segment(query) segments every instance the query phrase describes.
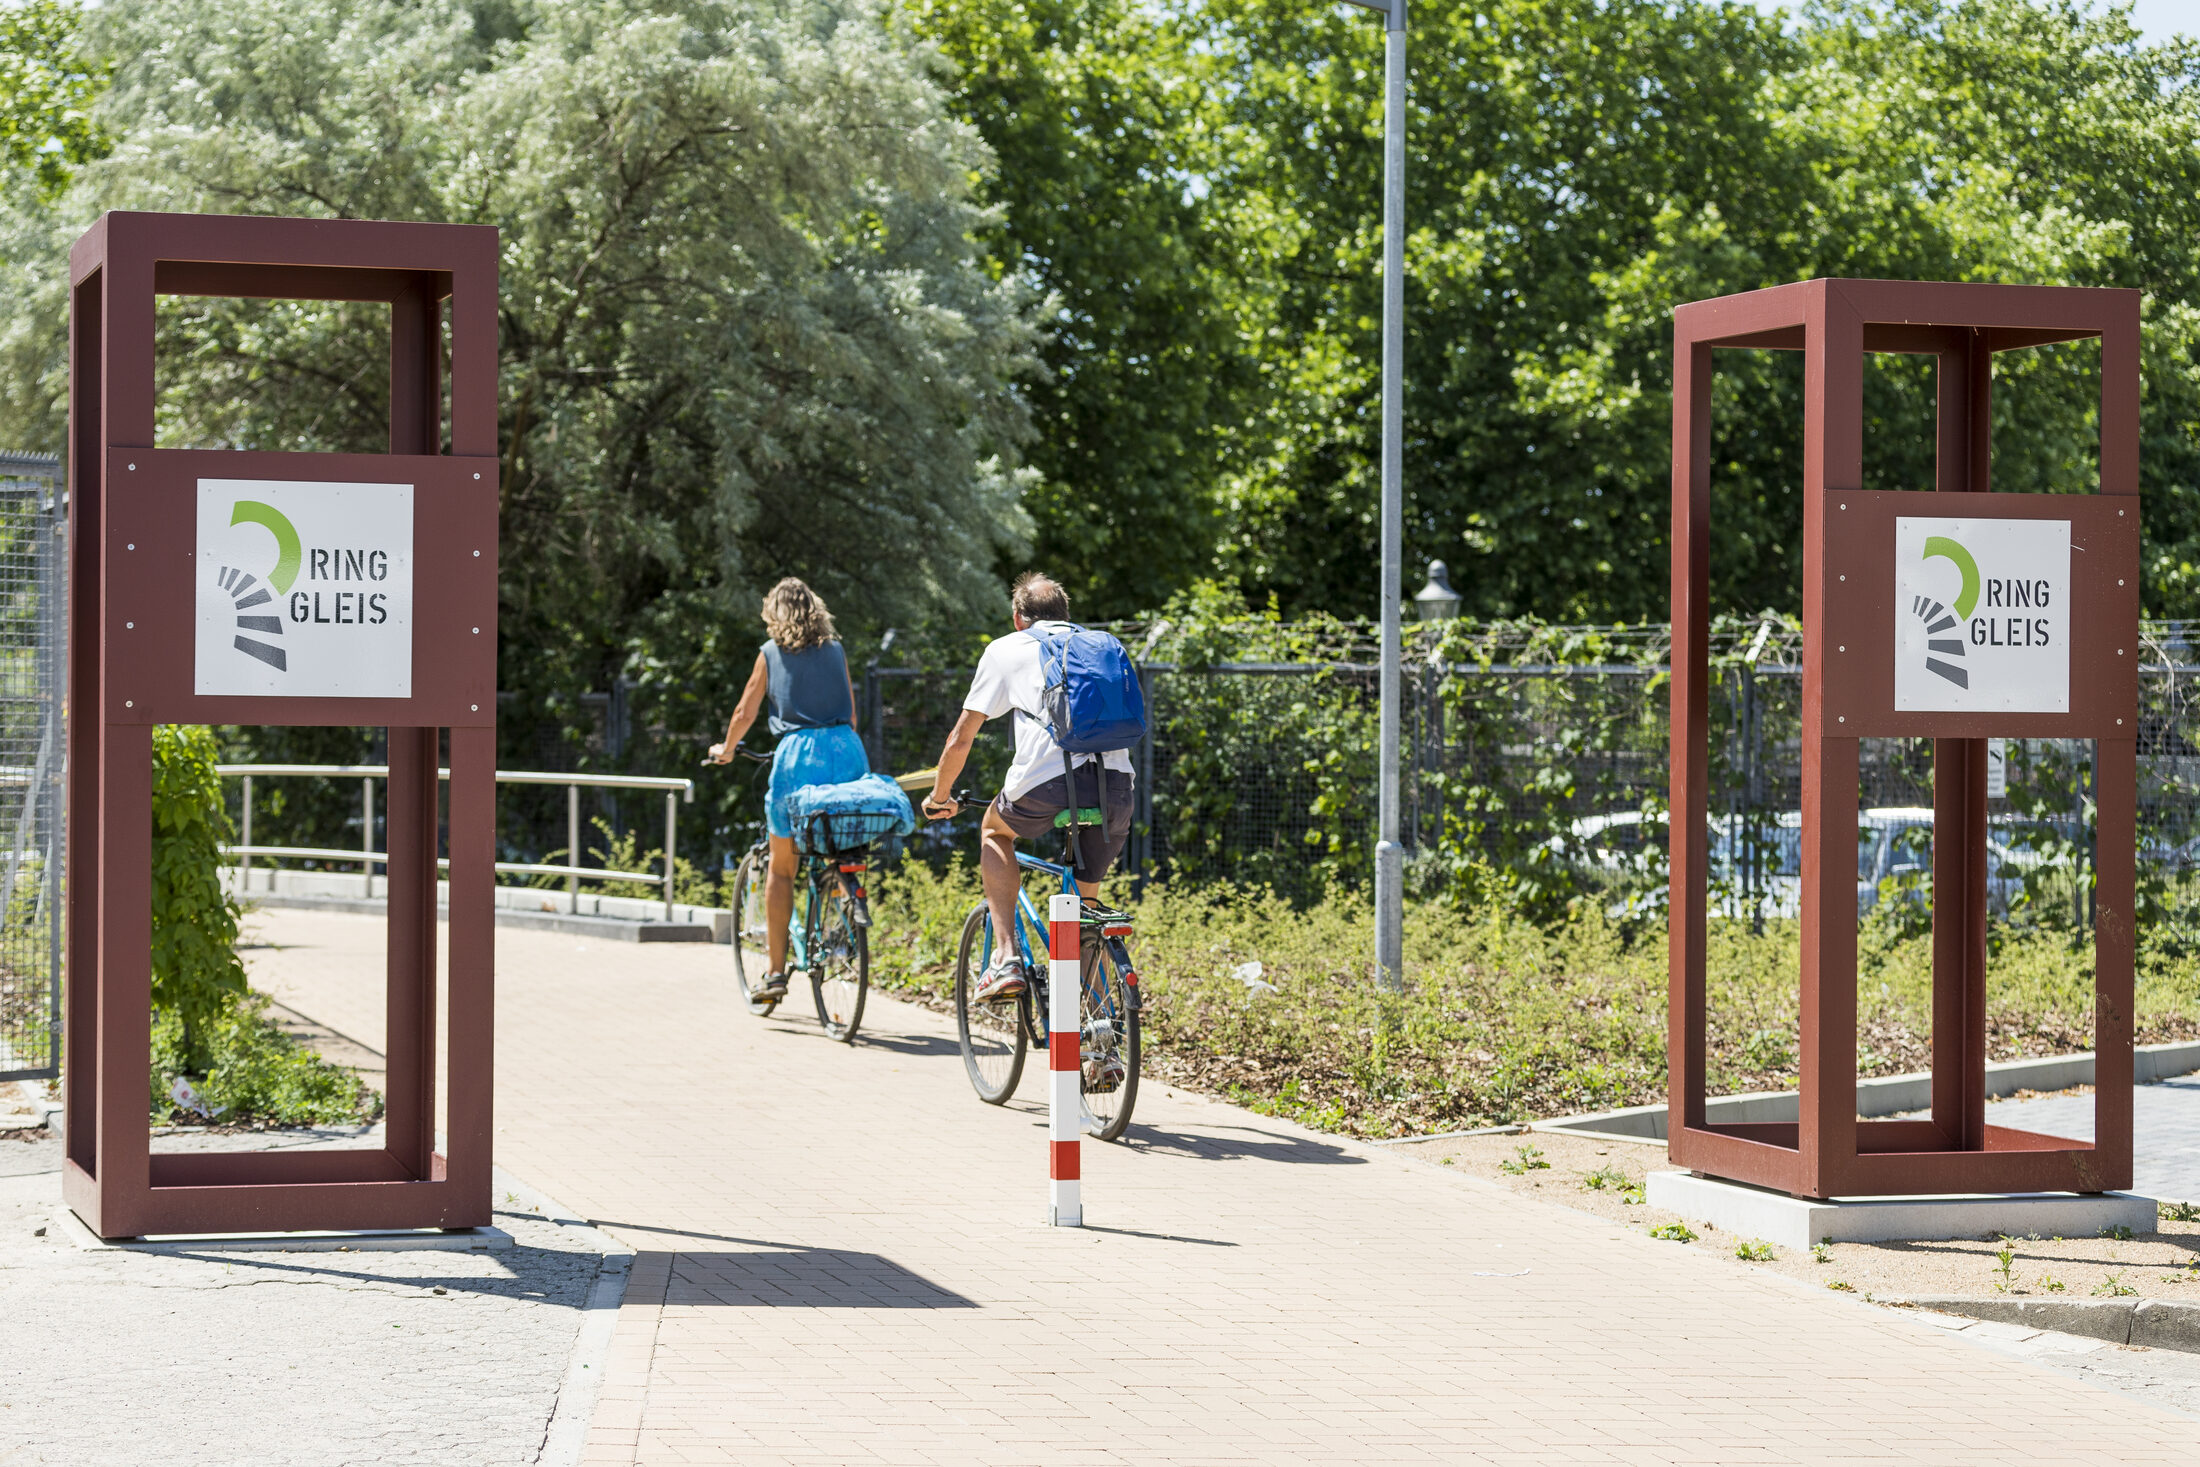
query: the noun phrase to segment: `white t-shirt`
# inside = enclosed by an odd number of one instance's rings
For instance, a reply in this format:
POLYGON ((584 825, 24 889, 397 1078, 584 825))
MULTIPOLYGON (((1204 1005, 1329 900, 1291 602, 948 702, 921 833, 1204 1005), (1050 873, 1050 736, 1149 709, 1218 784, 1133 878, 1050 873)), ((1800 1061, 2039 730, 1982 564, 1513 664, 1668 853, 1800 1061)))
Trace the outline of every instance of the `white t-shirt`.
MULTIPOLYGON (((1063 771, 1063 752, 1047 729, 1042 710, 1045 681, 1040 640, 1023 631, 992 640, 982 655, 963 707, 991 719, 1014 710, 1015 755, 1001 791, 1012 802, 1063 771)), ((1100 755, 1105 769, 1134 773, 1128 749, 1100 755)), ((1070 625, 1058 622, 1039 622, 1036 630, 1070 625)), ((1076 764, 1088 763, 1095 755, 1073 755, 1076 764)))

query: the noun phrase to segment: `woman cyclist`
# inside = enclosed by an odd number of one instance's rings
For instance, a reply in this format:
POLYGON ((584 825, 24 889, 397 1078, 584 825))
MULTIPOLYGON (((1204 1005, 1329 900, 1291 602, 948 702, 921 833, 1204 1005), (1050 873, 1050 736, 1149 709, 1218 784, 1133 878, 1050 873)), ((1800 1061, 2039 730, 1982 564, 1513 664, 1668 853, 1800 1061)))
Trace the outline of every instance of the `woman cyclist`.
POLYGON ((787 993, 786 958, 798 860, 786 803, 798 788, 858 780, 870 771, 866 755, 852 726, 854 699, 846 659, 827 606, 803 581, 789 576, 772 588, 762 602, 762 617, 768 636, 728 726, 725 741, 710 748, 711 762, 726 764, 769 700, 769 731, 778 738, 766 796, 771 863, 766 888, 769 970, 755 1000, 778 1000, 787 993))

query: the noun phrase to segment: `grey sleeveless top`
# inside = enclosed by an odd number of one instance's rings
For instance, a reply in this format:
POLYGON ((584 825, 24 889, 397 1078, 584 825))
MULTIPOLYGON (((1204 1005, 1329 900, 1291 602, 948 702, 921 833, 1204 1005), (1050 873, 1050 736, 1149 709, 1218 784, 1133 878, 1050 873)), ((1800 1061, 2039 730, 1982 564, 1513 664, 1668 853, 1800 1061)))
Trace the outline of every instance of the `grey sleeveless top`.
POLYGON ((844 651, 839 641, 829 641, 801 652, 787 653, 768 640, 761 650, 767 665, 770 707, 769 730, 775 738, 797 728, 852 724, 853 712, 850 700, 844 651))

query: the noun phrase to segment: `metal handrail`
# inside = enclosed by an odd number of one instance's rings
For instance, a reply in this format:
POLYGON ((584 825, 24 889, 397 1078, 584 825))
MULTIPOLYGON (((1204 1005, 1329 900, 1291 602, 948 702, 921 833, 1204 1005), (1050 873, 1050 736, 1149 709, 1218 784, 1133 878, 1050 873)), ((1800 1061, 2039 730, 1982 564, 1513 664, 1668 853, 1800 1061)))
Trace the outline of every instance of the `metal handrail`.
MULTIPOLYGON (((595 775, 532 771, 497 771, 495 781, 501 784, 564 785, 568 792, 568 864, 496 862, 497 873, 566 876, 569 911, 577 912, 580 881, 633 881, 661 887, 666 920, 673 918, 678 803, 694 801, 693 780, 685 778, 626 775, 595 775), (665 793, 666 830, 662 873, 628 872, 580 866, 579 790, 583 787, 654 790, 665 793)), ((248 885, 253 858, 313 860, 362 864, 365 893, 371 898, 375 865, 388 865, 388 853, 373 850, 375 779, 388 779, 388 765, 218 764, 217 774, 243 780, 240 840, 229 848, 232 856, 242 857, 248 885), (357 850, 253 845, 252 838, 254 776, 359 778, 362 783, 362 847, 357 850)), ((439 779, 448 780, 450 770, 438 769, 439 779)), ((438 859, 438 869, 449 867, 448 859, 438 859)))
MULTIPOLYGON (((494 777, 498 783, 649 789, 679 792, 689 804, 693 799, 693 781, 687 778, 621 775, 590 775, 532 771, 498 771, 494 777)), ((216 767, 222 776, 336 776, 387 778, 387 765, 224 764, 216 767)), ((451 770, 441 767, 438 778, 448 780, 451 770)))
MULTIPOLYGON (((227 848, 232 856, 323 860, 341 863, 387 864, 387 852, 340 849, 236 844, 227 848)), ((617 871, 604 868, 576 868, 590 879, 623 880, 660 886, 665 878, 659 873, 617 871)), ((559 875, 575 871, 571 866, 533 863, 496 862, 493 869, 502 873, 559 875)), ((450 866, 449 858, 437 858, 438 869, 450 866)))

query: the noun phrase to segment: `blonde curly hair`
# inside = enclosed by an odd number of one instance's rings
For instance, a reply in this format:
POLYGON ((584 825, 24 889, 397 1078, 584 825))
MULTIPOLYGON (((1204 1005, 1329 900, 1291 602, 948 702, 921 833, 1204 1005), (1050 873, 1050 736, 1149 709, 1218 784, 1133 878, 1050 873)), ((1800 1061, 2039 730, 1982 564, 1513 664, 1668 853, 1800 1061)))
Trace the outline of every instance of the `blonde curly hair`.
POLYGON ((824 601, 799 578, 789 577, 782 580, 767 593, 762 604, 761 613, 768 635, 783 652, 800 652, 838 639, 833 619, 824 601))

